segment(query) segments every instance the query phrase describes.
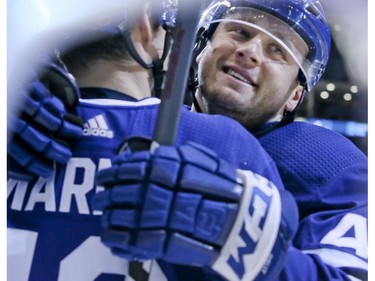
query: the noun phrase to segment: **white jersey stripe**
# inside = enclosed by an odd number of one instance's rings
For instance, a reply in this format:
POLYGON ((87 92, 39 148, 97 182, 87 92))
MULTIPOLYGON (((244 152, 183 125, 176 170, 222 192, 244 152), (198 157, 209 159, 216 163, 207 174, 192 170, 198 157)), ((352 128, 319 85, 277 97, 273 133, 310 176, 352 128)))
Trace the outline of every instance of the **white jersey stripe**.
POLYGON ((367 271, 368 269, 368 264, 354 255, 351 255, 347 253, 340 251, 332 249, 316 249, 312 250, 307 250, 303 251, 303 253, 308 254, 315 254, 319 256, 324 262, 331 265, 335 267, 355 267, 363 269, 367 271))
POLYGON ((160 103, 160 99, 151 97, 152 98, 147 98, 142 100, 136 101, 115 100, 113 99, 80 99, 80 103, 87 104, 101 105, 116 106, 132 106, 134 107, 152 105, 156 105, 160 103))

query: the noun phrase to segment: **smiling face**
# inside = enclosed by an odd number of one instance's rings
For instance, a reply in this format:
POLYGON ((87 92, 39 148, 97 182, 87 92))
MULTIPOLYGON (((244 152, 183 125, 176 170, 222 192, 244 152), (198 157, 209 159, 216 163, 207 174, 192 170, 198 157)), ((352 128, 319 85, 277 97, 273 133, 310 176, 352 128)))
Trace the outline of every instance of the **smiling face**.
POLYGON ((202 97, 206 111, 211 114, 224 114, 237 120, 249 129, 253 128, 273 119, 279 119, 285 109, 290 111, 294 109, 303 91, 303 87, 299 83, 297 79, 299 70, 299 65, 308 48, 301 38, 284 23, 270 15, 254 10, 253 14, 246 12, 245 17, 240 14, 231 15, 219 23, 210 41, 198 57, 198 76, 200 88, 198 92, 202 97))

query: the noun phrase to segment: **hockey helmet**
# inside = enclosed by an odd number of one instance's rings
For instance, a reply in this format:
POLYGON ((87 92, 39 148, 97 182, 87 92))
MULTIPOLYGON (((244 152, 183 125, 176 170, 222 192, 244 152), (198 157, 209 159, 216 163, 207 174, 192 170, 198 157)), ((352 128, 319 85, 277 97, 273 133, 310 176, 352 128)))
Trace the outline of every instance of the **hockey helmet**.
POLYGON ((300 69, 300 74, 299 78, 307 91, 310 91, 316 84, 322 75, 326 67, 328 61, 331 45, 331 39, 329 27, 322 7, 318 0, 213 0, 203 13, 199 25, 199 35, 195 50, 196 55, 201 51, 215 31, 218 24, 223 21, 238 20, 244 23, 260 30, 279 42, 288 52, 294 58, 300 69), (280 38, 280 33, 269 25, 266 20, 260 20, 269 17, 273 18, 277 25, 287 25, 290 29, 280 38), (307 54, 301 51, 297 48, 291 48, 288 40, 292 37, 295 42, 296 34, 307 46, 307 54), (245 18, 232 17, 236 14, 246 15, 245 18), (257 19, 253 20, 255 16, 257 19))

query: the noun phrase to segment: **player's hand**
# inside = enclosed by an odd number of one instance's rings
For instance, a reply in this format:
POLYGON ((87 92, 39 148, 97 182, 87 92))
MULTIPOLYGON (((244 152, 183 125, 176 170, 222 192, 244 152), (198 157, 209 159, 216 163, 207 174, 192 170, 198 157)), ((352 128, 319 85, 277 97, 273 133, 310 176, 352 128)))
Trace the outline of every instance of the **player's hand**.
POLYGON ((284 191, 280 191, 271 183, 261 176, 248 172, 237 171, 213 152, 205 147, 192 143, 179 147, 160 146, 153 154, 148 151, 135 152, 125 151, 115 159, 112 167, 97 172, 97 184, 106 187, 104 191, 97 194, 93 201, 93 208, 104 212, 101 220, 103 228, 102 242, 109 247, 113 253, 128 260, 139 261, 154 259, 162 259, 172 263, 196 266, 209 266, 222 276, 230 280, 268 280, 281 270, 285 254, 297 226, 297 212, 294 200, 284 191), (289 209, 281 207, 283 202, 289 205, 289 209))
POLYGON ((8 176, 18 179, 27 181, 36 176, 40 176, 46 178, 51 175, 54 167, 54 163, 65 164, 71 157, 71 152, 70 145, 81 136, 83 128, 83 121, 77 116, 67 111, 72 110, 78 101, 79 97, 79 91, 74 80, 66 71, 56 64, 49 63, 42 75, 37 76, 25 87, 17 97, 17 107, 9 114, 8 127, 8 132, 10 136, 7 147, 8 163, 8 176))

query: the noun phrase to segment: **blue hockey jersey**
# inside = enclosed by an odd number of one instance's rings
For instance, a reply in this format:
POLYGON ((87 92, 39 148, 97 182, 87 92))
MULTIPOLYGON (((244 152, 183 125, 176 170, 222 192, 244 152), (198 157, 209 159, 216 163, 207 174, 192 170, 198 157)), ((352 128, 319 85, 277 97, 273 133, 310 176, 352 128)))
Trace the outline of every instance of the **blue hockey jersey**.
POLYGON ((296 200, 299 208, 300 222, 298 231, 288 255, 284 270, 278 280, 367 280, 368 264, 367 240, 368 216, 367 210, 368 168, 367 157, 348 139, 330 130, 303 122, 293 122, 270 132, 259 139, 261 143, 277 164, 285 188, 291 192, 296 200))
MULTIPOLYGON (((202 280, 205 274, 202 269, 176 266, 165 263, 147 262, 137 267, 129 266, 127 261, 111 254, 110 250, 100 242, 100 212, 94 212, 90 206, 90 201, 95 194, 104 188, 95 184, 95 174, 99 170, 110 166, 112 159, 126 139, 131 136, 142 136, 149 137, 153 135, 159 100, 154 98, 137 101, 131 99, 123 100, 126 96, 109 90, 91 89, 83 89, 82 94, 97 95, 98 99, 82 99, 76 110, 84 121, 83 135, 77 143, 72 144, 73 156, 66 165, 57 166, 53 175, 47 179, 40 178, 30 183, 19 181, 9 178, 7 183, 8 253, 8 281, 48 281, 52 280, 67 281, 75 280, 84 281, 145 280, 143 274, 150 280, 202 280), (142 275, 140 279, 135 275, 142 275)), ((256 139, 252 136, 238 123, 226 117, 205 115, 182 110, 176 144, 180 145, 189 140, 202 144, 217 152, 220 156, 238 168, 251 170, 269 179, 278 186, 282 186, 275 164, 256 139)))

